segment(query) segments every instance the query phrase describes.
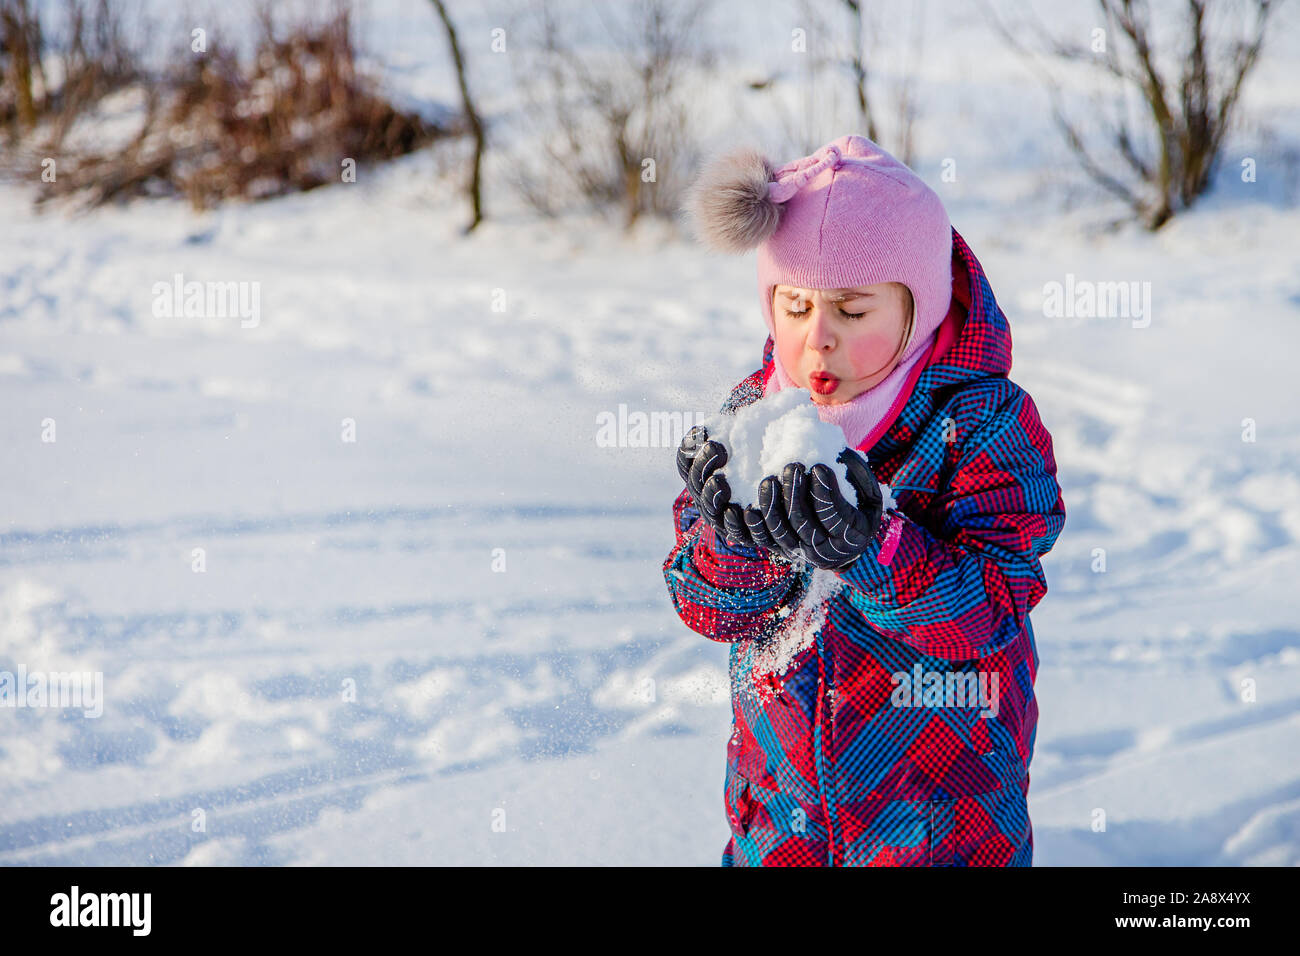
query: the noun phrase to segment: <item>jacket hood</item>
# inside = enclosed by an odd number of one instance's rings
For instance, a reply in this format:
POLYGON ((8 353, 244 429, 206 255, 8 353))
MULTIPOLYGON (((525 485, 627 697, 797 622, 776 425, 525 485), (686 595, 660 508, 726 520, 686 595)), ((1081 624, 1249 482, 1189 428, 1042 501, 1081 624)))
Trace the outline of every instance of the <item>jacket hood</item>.
MULTIPOLYGON (((877 440, 889 442, 900 423, 920 421, 940 403, 939 391, 975 379, 1008 376, 1012 365, 1012 344, 1009 322, 999 306, 980 263, 957 231, 952 229, 953 296, 949 312, 937 331, 928 357, 913 368, 913 380, 905 387, 891 412, 864 442, 864 451, 874 446, 877 440)), ((774 340, 770 333, 764 344, 762 378, 764 384, 775 371, 773 358, 774 340)))

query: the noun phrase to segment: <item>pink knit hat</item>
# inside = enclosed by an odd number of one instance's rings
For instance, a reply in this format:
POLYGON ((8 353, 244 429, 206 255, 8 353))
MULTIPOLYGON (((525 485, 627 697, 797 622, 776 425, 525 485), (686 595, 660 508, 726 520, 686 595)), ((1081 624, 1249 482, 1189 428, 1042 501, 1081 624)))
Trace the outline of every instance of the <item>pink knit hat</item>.
POLYGON ((773 290, 779 284, 815 289, 858 287, 891 281, 906 284, 913 296, 916 317, 898 365, 903 365, 931 339, 950 309, 952 292, 952 241, 950 220, 938 196, 910 169, 872 141, 859 135, 845 135, 827 144, 811 155, 776 168, 757 148, 739 148, 709 163, 691 188, 686 205, 701 240, 719 251, 737 253, 758 246, 758 283, 765 322, 774 339, 773 290))

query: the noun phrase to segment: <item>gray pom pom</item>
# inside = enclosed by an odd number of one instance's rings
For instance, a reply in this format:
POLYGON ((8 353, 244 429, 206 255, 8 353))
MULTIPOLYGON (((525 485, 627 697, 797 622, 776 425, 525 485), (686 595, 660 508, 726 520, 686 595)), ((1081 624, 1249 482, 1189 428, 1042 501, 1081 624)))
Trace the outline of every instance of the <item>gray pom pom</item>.
POLYGON ((738 253, 754 248, 768 238, 778 227, 783 206, 769 198, 768 186, 775 168, 760 151, 751 147, 743 147, 724 154, 707 164, 689 191, 684 204, 700 241, 721 252, 738 253))

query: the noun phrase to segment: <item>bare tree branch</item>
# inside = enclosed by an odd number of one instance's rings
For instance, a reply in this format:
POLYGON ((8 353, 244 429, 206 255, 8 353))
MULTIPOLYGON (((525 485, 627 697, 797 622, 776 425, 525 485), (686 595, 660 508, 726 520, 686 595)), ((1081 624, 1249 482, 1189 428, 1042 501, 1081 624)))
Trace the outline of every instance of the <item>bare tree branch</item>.
POLYGON ((1174 79, 1160 72, 1150 10, 1145 0, 1098 0, 1098 9, 1106 24, 1105 37, 1113 33, 1126 44, 1106 41, 1102 57, 1079 44, 1056 38, 1032 16, 1022 19, 1036 46, 1056 61, 1085 63, 1120 81, 1122 94, 1133 88, 1141 94, 1148 118, 1144 126, 1155 142, 1155 158, 1148 158, 1138 144, 1143 141, 1122 111, 1113 126, 1101 126, 1118 159, 1132 171, 1134 183, 1125 182, 1087 145, 1091 139, 1065 113, 1061 85, 1054 74, 1002 20, 988 0, 982 0, 986 16, 1000 36, 1037 74, 1051 97, 1054 120, 1086 173, 1103 188, 1126 201, 1149 229, 1157 229, 1180 209, 1190 206, 1207 190, 1245 82, 1257 62, 1275 0, 1255 0, 1256 14, 1252 39, 1235 43, 1225 63, 1214 55, 1215 33, 1225 29, 1210 16, 1215 0, 1185 0, 1186 53, 1174 57, 1181 65, 1174 79))
POLYGON ((474 140, 474 151, 471 166, 471 174, 467 188, 473 211, 472 219, 462 232, 468 233, 474 230, 483 219, 481 179, 481 167, 485 146, 485 134, 483 125, 469 89, 466 66, 455 28, 443 0, 431 0, 445 31, 453 61, 464 113, 474 140))

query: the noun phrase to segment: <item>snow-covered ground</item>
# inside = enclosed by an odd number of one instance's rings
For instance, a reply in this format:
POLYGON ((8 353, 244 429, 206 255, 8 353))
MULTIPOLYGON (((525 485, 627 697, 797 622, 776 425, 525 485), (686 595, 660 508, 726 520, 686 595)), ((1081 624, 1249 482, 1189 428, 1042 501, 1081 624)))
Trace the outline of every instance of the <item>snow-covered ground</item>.
MULTIPOLYGON (((457 235, 466 213, 421 155, 312 194, 200 216, 172 203, 147 203, 73 219, 31 212, 25 187, 0 187, 0 669, 102 671, 103 716, 50 708, 0 710, 0 864, 146 864, 544 863, 716 865, 727 836, 721 789, 730 716, 725 648, 690 632, 673 614, 659 567, 672 544, 671 502, 679 488, 671 447, 606 447, 596 441, 601 413, 715 410, 733 383, 757 367, 764 338, 751 257, 707 257, 662 226, 630 236, 579 216, 544 223, 507 204, 468 240, 457 235), (259 319, 155 315, 155 285, 183 281, 257 283, 259 319)), ((1095 202, 1063 211, 1050 185, 1071 169, 1027 79, 971 19, 926 64, 928 103, 918 164, 984 266, 1013 326, 1016 380, 1032 394, 1053 437, 1069 517, 1045 565, 1051 590, 1032 616, 1041 662, 1030 806, 1038 865, 1300 864, 1300 600, 1300 416, 1293 376, 1300 302, 1294 167, 1263 162, 1254 187, 1231 180, 1249 138, 1233 149, 1219 193, 1157 234, 1097 232, 1095 202), (1150 320, 1045 318, 1044 286, 1075 280, 1150 282, 1150 320), (958 182, 940 183, 942 158, 957 159, 958 182)), ((1251 106, 1294 142, 1300 123, 1294 11, 1252 87, 1251 106)))

